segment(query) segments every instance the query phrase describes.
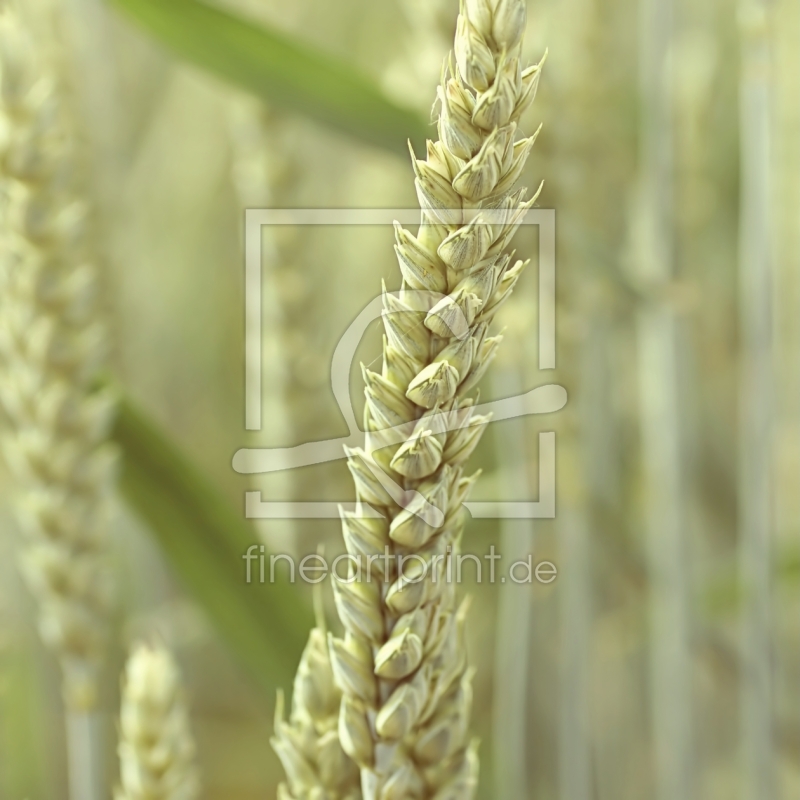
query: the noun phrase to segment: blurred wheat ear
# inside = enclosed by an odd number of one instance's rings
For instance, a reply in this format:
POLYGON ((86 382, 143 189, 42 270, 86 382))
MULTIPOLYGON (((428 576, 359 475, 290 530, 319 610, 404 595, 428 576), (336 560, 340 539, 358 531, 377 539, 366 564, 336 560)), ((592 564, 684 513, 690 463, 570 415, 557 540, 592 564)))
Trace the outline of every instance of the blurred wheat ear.
POLYGON ((14 12, 7 9, 0 20, 2 40, 2 113, 9 133, 2 157, 2 178, 5 197, 3 326, 0 341, 4 372, 0 396, 13 428, 4 441, 4 451, 23 488, 22 519, 27 538, 22 571, 40 603, 42 636, 62 660, 65 700, 72 709, 88 710, 96 703, 96 676, 105 646, 109 583, 104 559, 106 542, 104 506, 113 476, 113 453, 105 444, 114 408, 110 393, 90 393, 90 383, 103 354, 104 333, 94 307, 95 271, 87 264, 86 217, 80 198, 63 179, 76 167, 73 143, 54 79, 47 66, 32 59, 31 43, 14 12))
POLYGON ((199 794, 199 779, 195 761, 195 744, 190 730, 188 710, 177 666, 168 650, 162 646, 139 645, 131 654, 126 666, 123 682, 123 695, 119 728, 120 785, 114 794, 115 800, 194 800, 199 794))
POLYGON ((26 539, 20 557, 22 573, 39 604, 39 631, 58 658, 62 669, 72 796, 89 800, 97 797, 95 721, 99 676, 107 642, 112 582, 107 562, 107 501, 113 483, 115 452, 106 442, 115 404, 109 392, 91 393, 91 381, 104 355, 105 333, 96 308, 96 272, 92 265, 91 238, 79 180, 80 166, 73 129, 58 80, 59 67, 43 54, 49 49, 34 43, 12 4, 0 16, 3 140, 0 167, 3 197, 3 309, 0 348, 3 370, 0 398, 12 426, 3 443, 7 460, 19 479, 21 492, 20 515, 26 539))

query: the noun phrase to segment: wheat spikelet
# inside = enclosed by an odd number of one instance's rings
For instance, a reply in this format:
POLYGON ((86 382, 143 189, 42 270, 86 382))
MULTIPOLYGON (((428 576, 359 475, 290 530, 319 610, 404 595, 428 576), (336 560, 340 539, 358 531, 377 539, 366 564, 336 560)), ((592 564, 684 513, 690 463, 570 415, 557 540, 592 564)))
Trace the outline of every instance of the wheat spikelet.
POLYGON ((24 489, 22 516, 27 539, 21 561, 25 579, 39 602, 41 635, 59 657, 63 668, 65 701, 71 710, 84 711, 95 705, 96 677, 105 646, 109 600, 106 549, 105 501, 111 481, 113 456, 104 443, 114 405, 108 396, 89 393, 89 384, 102 357, 105 334, 95 315, 96 275, 87 257, 85 212, 74 191, 75 147, 53 72, 35 52, 18 17, 10 6, 0 14, 0 163, 2 319, 0 326, 0 399, 13 429, 4 442, 5 452, 24 489))
POLYGON ((337 731, 341 693, 335 685, 328 651, 326 633, 320 626, 311 631, 295 680, 290 718, 288 722, 283 720, 283 696, 279 696, 272 746, 283 764, 288 781, 280 786, 278 795, 281 800, 357 800, 361 797, 358 768, 342 749, 337 731))
POLYGON ((126 665, 120 721, 119 753, 121 784, 115 794, 115 800, 191 800, 198 795, 199 783, 194 761, 195 748, 190 729, 188 711, 184 698, 178 669, 169 651, 162 647, 140 645, 132 653, 126 665))
POLYGON ((477 776, 477 754, 467 742, 471 690, 462 632, 464 614, 456 610, 455 588, 448 577, 447 556, 457 550, 464 520, 461 507, 476 476, 464 477, 463 467, 490 419, 474 413, 474 399, 467 397, 487 369, 501 338, 488 333, 494 314, 510 295, 525 265, 504 252, 525 212, 534 203, 514 188, 536 136, 517 140, 517 122, 534 98, 541 66, 520 69, 521 40, 526 18, 524 0, 469 0, 462 2, 453 54, 446 63, 438 96, 440 141, 428 143, 427 160, 412 158, 423 221, 416 236, 396 225, 396 250, 404 283, 398 294, 384 292, 384 356, 381 374, 365 370, 367 447, 347 451, 360 502, 370 504, 384 516, 377 520, 343 512, 343 534, 350 554, 373 568, 367 579, 333 582, 339 614, 347 632, 344 639, 329 638, 333 672, 343 693, 338 727, 343 748, 361 767, 364 800, 469 798, 473 794, 477 776), (397 559, 377 560, 387 549, 392 556, 413 556, 400 574, 397 559))

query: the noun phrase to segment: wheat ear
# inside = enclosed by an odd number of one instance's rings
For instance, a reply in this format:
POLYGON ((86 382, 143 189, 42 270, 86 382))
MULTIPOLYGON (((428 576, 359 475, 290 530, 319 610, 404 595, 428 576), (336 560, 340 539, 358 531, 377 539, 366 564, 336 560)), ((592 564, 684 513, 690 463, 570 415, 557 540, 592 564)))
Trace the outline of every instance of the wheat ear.
POLYGON ((114 800, 191 800, 198 795, 199 781, 194 762, 195 747, 189 724, 189 717, 177 666, 168 650, 161 646, 140 645, 132 653, 126 665, 120 721, 119 752, 121 781, 114 800))
POLYGON ((524 190, 513 191, 536 136, 517 141, 517 121, 532 101, 539 81, 540 65, 521 70, 520 57, 526 14, 524 0, 470 0, 462 2, 453 54, 445 65, 438 98, 438 142, 428 142, 427 160, 412 159, 423 220, 416 237, 396 224, 396 250, 404 282, 399 293, 384 292, 384 354, 381 374, 365 369, 367 447, 347 452, 359 499, 381 513, 379 520, 343 512, 343 533, 349 554, 383 573, 380 580, 333 581, 337 608, 347 633, 343 639, 329 638, 333 672, 343 693, 339 724, 342 747, 361 767, 364 800, 472 797, 476 783, 477 754, 467 740, 471 682, 453 585, 448 578, 448 555, 457 549, 464 521, 462 505, 476 476, 463 477, 463 464, 474 449, 489 419, 474 413, 474 400, 467 396, 485 372, 501 339, 488 333, 489 324, 516 284, 524 265, 503 252, 532 201, 524 200, 524 190), (386 553, 409 558, 401 574, 398 559, 379 559, 386 553))
POLYGON ((86 712, 96 704, 97 678, 106 642, 109 603, 105 509, 113 471, 113 453, 104 445, 114 404, 106 394, 90 394, 89 385, 103 354, 105 333, 95 318, 96 274, 87 257, 84 209, 74 190, 75 146, 53 76, 42 59, 36 60, 31 43, 12 8, 5 9, 0 17, 0 123, 0 185, 2 209, 2 322, 0 326, 0 398, 12 425, 4 444, 5 453, 23 488, 22 517, 27 540, 21 558, 24 577, 39 603, 41 636, 59 657, 63 669, 65 702, 71 711, 86 712))
POLYGON ((295 680, 291 712, 288 722, 284 720, 283 697, 279 695, 272 746, 282 763, 288 780, 279 787, 278 800, 359 800, 361 796, 358 768, 342 749, 337 730, 341 693, 335 685, 328 650, 326 632, 321 625, 311 631, 295 680))

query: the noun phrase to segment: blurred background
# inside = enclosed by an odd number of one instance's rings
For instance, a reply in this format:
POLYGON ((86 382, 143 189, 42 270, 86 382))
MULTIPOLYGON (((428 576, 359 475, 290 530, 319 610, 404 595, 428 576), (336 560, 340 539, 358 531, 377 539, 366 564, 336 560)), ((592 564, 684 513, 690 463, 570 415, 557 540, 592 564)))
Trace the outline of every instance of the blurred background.
MULTIPOLYGON (((538 206, 555 209, 557 226, 557 370, 538 370, 536 260, 502 315, 506 340, 481 397, 492 400, 552 382, 566 387, 570 403, 556 414, 493 424, 472 461, 484 471, 474 499, 536 499, 538 491, 538 432, 557 432, 557 512, 555 520, 470 522, 463 548, 482 555, 489 547, 556 563, 559 577, 549 585, 471 585, 470 653, 477 671, 473 729, 481 741, 481 798, 549 800, 789 800, 800 792, 800 7, 794 0, 530 0, 527 51, 531 64, 549 49, 538 98, 523 124, 528 133, 545 123, 522 183, 545 186, 538 206)), ((321 56, 349 64, 420 125, 382 146, 304 110, 302 95, 265 87, 235 69, 236 42, 220 25, 218 45, 190 14, 174 28, 139 10, 155 5, 179 16, 192 2, 64 0, 65 47, 92 177, 114 376, 128 403, 117 437, 125 465, 113 525, 119 607, 103 697, 109 783, 113 783, 119 676, 128 646, 140 637, 160 636, 175 650, 186 679, 207 800, 273 798, 281 769, 269 746, 276 690, 289 688, 310 621, 311 587, 282 585, 259 601, 241 577, 227 582, 232 611, 247 603, 255 617, 233 632, 216 610, 214 564, 182 555, 217 535, 231 536, 230 569, 239 574, 235 543, 261 538, 272 550, 299 554, 342 549, 336 520, 263 520, 252 533, 244 521, 244 492, 257 488, 269 499, 343 501, 353 495, 344 461, 265 476, 240 476, 230 467, 233 453, 242 446, 280 447, 347 434, 329 386, 330 359, 339 336, 381 286, 398 286, 391 228, 266 229, 264 236, 264 430, 249 434, 244 427, 244 207, 415 208, 414 181, 402 140, 424 130, 458 10, 457 0, 231 0, 224 8, 321 56), (138 491, 133 462, 153 479, 159 462, 196 476, 205 504, 138 491), (184 525, 165 522, 160 503, 183 502, 184 525)), ((0 486, 0 797, 14 800, 67 797, 58 671, 34 632, 35 607, 17 576, 13 481, 3 470, 0 486)), ((379 331, 373 325, 358 354, 367 363, 379 355, 379 331)), ((517 251, 536 259, 537 229, 519 235, 517 251)), ((359 370, 353 367, 353 397, 361 398, 359 370)))

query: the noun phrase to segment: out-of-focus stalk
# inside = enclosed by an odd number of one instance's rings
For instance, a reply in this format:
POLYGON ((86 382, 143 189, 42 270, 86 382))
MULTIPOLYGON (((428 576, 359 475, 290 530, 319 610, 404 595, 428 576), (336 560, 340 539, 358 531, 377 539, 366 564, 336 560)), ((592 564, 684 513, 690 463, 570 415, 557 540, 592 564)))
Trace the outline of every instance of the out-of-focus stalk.
POLYGON ((770 190, 771 90, 769 33, 767 3, 762 0, 744 0, 741 7, 742 59, 740 97, 741 135, 740 280, 740 326, 741 332, 739 481, 740 568, 744 597, 741 636, 741 729, 745 771, 744 800, 772 800, 776 795, 773 748, 771 602, 772 459, 773 374, 772 353, 772 292, 770 190))
MULTIPOLYGON (((337 316, 341 306, 332 294, 339 290, 329 267, 336 260, 347 264, 347 256, 329 243, 323 248, 301 225, 263 226, 261 277, 247 273, 248 283, 261 285, 261 292, 247 290, 246 357, 248 368, 246 427, 254 437, 261 430, 274 447, 276 435, 284 446, 329 438, 340 420, 330 393, 330 331, 340 328, 337 316), (261 362, 261 387, 253 385, 256 373, 252 366, 261 362), (262 407, 255 401, 263 395, 262 407)), ((282 110, 242 96, 234 99, 231 115, 231 137, 234 185, 243 208, 320 208, 341 206, 354 170, 338 146, 326 141, 320 131, 282 110)), ((300 501, 318 501, 321 483, 332 496, 347 491, 346 482, 338 471, 314 467, 270 474, 262 494, 300 501)), ((292 553, 305 534, 320 536, 319 523, 268 518, 260 527, 269 544, 292 553)), ((237 9, 253 19, 268 23, 270 14, 269 4, 256 0, 234 0, 237 9)), ((314 10, 300 6, 289 13, 301 27, 314 10)))
POLYGON ((559 706, 559 796, 565 800, 592 800, 591 767, 591 745, 589 733, 589 674, 591 602, 589 518, 580 499, 570 506, 562 502, 559 526, 562 577, 560 589, 562 593, 561 628, 563 640, 559 706))
MULTIPOLYGON (((249 362, 246 374, 261 376, 261 385, 246 383, 247 429, 265 429, 291 437, 295 427, 287 405, 287 366, 282 344, 282 331, 285 321, 279 297, 278 272, 287 256, 281 247, 279 236, 274 229, 262 227, 262 263, 258 265, 260 276, 246 276, 246 357, 249 362), (257 294, 250 289, 254 284, 261 289, 257 294)), ((291 154, 287 152, 285 137, 280 135, 287 123, 281 117, 253 99, 241 97, 233 101, 230 112, 230 123, 234 184, 242 209, 279 207, 280 185, 287 170, 291 169, 291 154)), ((283 552, 294 552, 295 527, 290 519, 269 520, 261 530, 269 545, 283 552)), ((270 476, 272 493, 285 500, 291 490, 292 474, 287 470, 270 476)), ((240 238, 245 241, 244 228, 240 238)))
POLYGON ((455 29, 454 23, 459 0, 400 0, 400 8, 406 18, 410 32, 404 44, 401 56, 387 66, 383 76, 383 83, 388 91, 397 95, 403 103, 420 109, 423 114, 429 112, 431 103, 430 98, 435 89, 442 67, 443 55, 451 46, 455 29))
MULTIPOLYGON (((530 588, 506 581, 498 587, 498 598, 493 685, 492 759, 495 797, 507 798, 528 797, 528 736, 527 725, 529 705, 528 689, 531 678, 529 669, 532 625, 532 600, 530 588)), ((531 484, 529 473, 530 449, 526 435, 518 428, 527 421, 523 418, 497 427, 495 439, 506 499, 513 501, 523 500, 530 496, 531 484)), ((500 523, 500 550, 505 564, 525 560, 531 552, 534 540, 534 522, 528 519, 502 519, 500 523)), ((498 397, 512 397, 524 394, 520 367, 515 352, 511 359, 506 357, 493 376, 492 385, 498 397)))
POLYGON ((665 291, 675 277, 673 234, 674 175, 673 130, 669 54, 673 41, 673 0, 642 0, 640 41, 641 99, 641 182, 635 231, 638 247, 635 253, 637 279, 647 294, 637 318, 642 452, 645 490, 647 559, 651 593, 650 646, 650 690, 657 782, 658 800, 690 800, 693 796, 691 670, 689 603, 691 594, 686 534, 685 460, 681 443, 681 385, 678 320, 665 291))
POLYGON ((65 716, 69 789, 69 796, 74 800, 103 800, 105 794, 101 788, 102 782, 100 761, 102 757, 102 734, 100 720, 97 714, 68 709, 65 716))
MULTIPOLYGON (((558 37, 551 47, 560 62, 560 93, 570 112, 553 121, 559 129, 554 136, 562 156, 555 161, 564 195, 556 207, 569 210, 559 218, 561 263, 568 265, 564 280, 566 331, 573 330, 573 338, 561 344, 569 350, 567 365, 577 401, 566 411, 566 430, 559 440, 559 501, 556 523, 560 575, 558 581, 560 654, 557 717, 558 747, 558 797, 562 800, 586 800, 616 789, 594 782, 597 769, 592 762, 590 675, 603 666, 592 663, 592 629, 595 621, 593 571, 596 556, 602 552, 603 527, 610 525, 608 512, 618 493, 619 452, 614 443, 616 432, 609 394, 609 352, 614 343, 605 315, 609 294, 603 290, 602 251, 616 252, 614 213, 610 213, 607 198, 617 184, 626 185, 625 159, 619 153, 625 146, 611 120, 615 116, 614 77, 605 67, 610 52, 615 52, 614 27, 605 22, 617 9, 606 0, 564 0, 555 7, 554 27, 558 37), (603 152, 604 168, 597 163, 598 152, 603 152)), ((621 747, 623 709, 618 708, 616 724, 602 735, 602 746, 608 751, 621 747)), ((598 583, 617 580, 606 570, 601 570, 598 583)))
MULTIPOLYGON (((610 451, 607 433, 612 412, 607 401, 608 385, 607 332, 599 311, 584 305, 585 323, 581 332, 578 371, 580 398, 577 404, 576 434, 564 444, 561 459, 562 488, 558 524, 561 565, 560 571, 562 656, 560 678, 559 721, 559 796, 564 800, 589 800, 593 797, 592 774, 592 747, 590 729, 590 679, 591 631, 593 619, 592 534, 600 501, 609 495, 609 462, 613 455, 610 451)), ((602 293, 590 293, 593 306, 602 301, 602 293)))

